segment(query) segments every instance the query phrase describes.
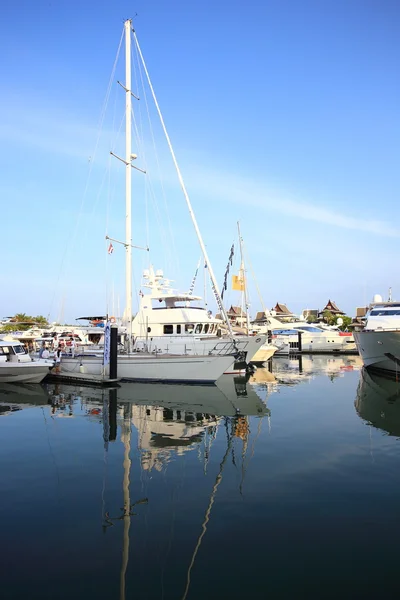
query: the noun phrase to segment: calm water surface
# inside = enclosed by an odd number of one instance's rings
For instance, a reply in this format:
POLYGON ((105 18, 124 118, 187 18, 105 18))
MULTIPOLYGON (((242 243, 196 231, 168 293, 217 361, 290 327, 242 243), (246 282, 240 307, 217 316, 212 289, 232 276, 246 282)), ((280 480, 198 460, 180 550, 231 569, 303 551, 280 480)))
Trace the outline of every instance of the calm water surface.
POLYGON ((260 369, 247 384, 227 376, 215 388, 129 384, 110 391, 65 385, 31 386, 4 385, 0 389, 0 474, 2 599, 101 599, 308 598, 394 598, 398 596, 398 548, 400 497, 400 385, 362 372, 358 357, 304 357, 300 360, 274 359, 271 372, 260 369))

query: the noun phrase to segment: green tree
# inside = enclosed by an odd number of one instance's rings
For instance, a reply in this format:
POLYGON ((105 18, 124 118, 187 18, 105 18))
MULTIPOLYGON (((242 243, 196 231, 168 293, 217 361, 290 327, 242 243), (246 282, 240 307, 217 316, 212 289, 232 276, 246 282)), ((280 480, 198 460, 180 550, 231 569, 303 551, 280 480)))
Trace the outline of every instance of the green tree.
POLYGON ((325 322, 329 325, 333 325, 335 322, 335 317, 332 313, 332 312, 328 310, 324 310, 323 313, 323 318, 325 322))
POLYGON ((346 330, 351 323, 352 322, 352 318, 348 316, 344 315, 343 316, 337 315, 335 318, 334 324, 337 324, 338 319, 341 318, 343 322, 342 324, 338 326, 340 330, 344 331, 345 330, 346 330))
POLYGON ((39 315, 33 318, 33 319, 37 325, 41 325, 44 326, 48 325, 48 319, 41 315, 39 315))
POLYGON ((10 322, 4 325, 1 330, 2 333, 17 331, 24 331, 32 327, 35 323, 35 318, 24 313, 17 313, 12 317, 10 322))
POLYGON ((17 313, 12 318, 13 322, 19 322, 24 324, 29 323, 31 323, 33 320, 31 316, 29 316, 25 313, 17 313))
POLYGON ((307 322, 311 324, 311 323, 315 323, 318 322, 318 317, 315 315, 309 314, 307 317, 307 322))

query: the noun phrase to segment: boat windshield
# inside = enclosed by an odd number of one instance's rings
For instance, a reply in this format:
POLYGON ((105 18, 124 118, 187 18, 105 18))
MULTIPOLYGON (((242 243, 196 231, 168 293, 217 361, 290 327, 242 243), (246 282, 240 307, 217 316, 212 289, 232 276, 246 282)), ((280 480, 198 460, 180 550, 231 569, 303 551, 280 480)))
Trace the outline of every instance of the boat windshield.
POLYGON ((15 345, 17 346, 13 346, 14 352, 17 354, 24 354, 26 353, 24 347, 21 345, 15 345))
POLYGON ((273 330, 272 333, 274 335, 294 335, 292 336, 298 335, 298 334, 297 330, 292 329, 288 329, 288 330, 283 329, 281 330, 273 330))
POLYGON ((375 309, 371 311, 370 316, 399 316, 400 314, 400 308, 398 309, 375 309))
POLYGON ((299 329, 303 331, 317 333, 321 333, 322 330, 317 327, 309 326, 297 326, 296 329, 299 329))

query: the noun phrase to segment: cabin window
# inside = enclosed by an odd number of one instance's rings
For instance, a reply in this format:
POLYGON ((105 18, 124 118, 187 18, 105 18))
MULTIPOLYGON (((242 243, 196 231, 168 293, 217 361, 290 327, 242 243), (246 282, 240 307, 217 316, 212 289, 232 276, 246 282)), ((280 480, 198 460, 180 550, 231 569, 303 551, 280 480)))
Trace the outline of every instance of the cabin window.
POLYGON ((194 329, 194 324, 185 324, 185 332, 191 334, 193 333, 194 329))
POLYGON ((177 334, 181 334, 181 326, 179 323, 176 327, 176 330, 177 334))
POLYGON ((24 350, 23 346, 19 345, 18 346, 14 346, 14 350, 16 354, 25 354, 25 350, 24 350))
POLYGON ((205 324, 204 327, 204 334, 207 334, 209 330, 209 326, 210 328, 209 324, 205 324))
POLYGON ((211 324, 210 327, 209 333, 212 334, 214 330, 214 324, 211 324))
POLYGON ((197 334, 201 334, 202 330, 202 324, 197 324, 196 327, 195 333, 197 334))
POLYGON ((164 334, 170 335, 173 334, 173 325, 164 325, 164 334))
POLYGON ((3 347, 2 349, 4 354, 10 354, 10 348, 8 347, 3 347))
POLYGON ((391 316, 396 315, 396 316, 400 315, 400 310, 392 310, 382 309, 384 310, 374 309, 376 310, 372 310, 370 314, 372 316, 391 316))

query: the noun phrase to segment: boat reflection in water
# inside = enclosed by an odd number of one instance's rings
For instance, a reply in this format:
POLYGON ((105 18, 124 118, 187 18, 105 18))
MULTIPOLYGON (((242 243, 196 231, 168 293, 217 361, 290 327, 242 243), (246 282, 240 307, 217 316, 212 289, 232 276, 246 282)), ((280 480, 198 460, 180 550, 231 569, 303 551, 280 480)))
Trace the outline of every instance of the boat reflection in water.
MULTIPOLYGON (((231 459, 240 474, 237 487, 242 491, 247 468, 252 458, 263 420, 270 412, 255 390, 244 378, 224 376, 215 387, 197 386, 127 383, 108 389, 85 387, 59 383, 46 386, 4 386, 0 391, 0 407, 5 406, 4 413, 40 405, 51 420, 45 419, 46 424, 64 416, 67 429, 79 418, 102 426, 104 452, 108 453, 111 443, 119 439, 123 445, 123 472, 118 497, 109 504, 104 495, 107 484, 107 472, 105 467, 102 496, 103 500, 102 517, 98 522, 105 532, 110 529, 122 538, 120 566, 120 599, 126 598, 126 582, 131 540, 130 529, 132 517, 140 519, 146 515, 146 504, 152 501, 151 486, 145 486, 149 497, 143 497, 134 492, 137 486, 131 484, 133 461, 131 446, 137 451, 142 475, 147 474, 149 482, 157 471, 166 475, 170 462, 195 451, 201 471, 207 473, 210 457, 218 464, 216 476, 209 488, 209 494, 203 506, 204 514, 202 525, 191 541, 192 547, 185 566, 185 578, 182 582, 185 598, 190 588, 191 572, 212 514, 212 509, 226 463, 231 459), (254 431, 250 432, 250 416, 261 417, 254 431), (212 446, 220 428, 223 435, 218 439, 224 443, 212 446), (115 527, 119 522, 121 529, 115 527)), ((104 464, 108 465, 105 453, 104 464)), ((52 431, 62 431, 56 427, 52 431)))
MULTIPOLYGON (((121 429, 121 440, 124 445, 123 507, 122 514, 113 519, 106 511, 103 516, 105 528, 112 526, 116 519, 123 520, 123 538, 120 580, 120 599, 125 600, 126 581, 129 553, 131 516, 140 513, 140 505, 151 502, 151 498, 137 498, 132 504, 130 495, 131 445, 132 423, 137 431, 137 442, 142 470, 150 474, 153 470, 164 473, 169 462, 175 457, 197 449, 199 459, 206 472, 212 445, 220 425, 225 429, 227 437, 226 447, 205 511, 205 516, 197 540, 193 540, 193 552, 188 566, 184 598, 189 590, 192 570, 211 515, 212 508, 228 457, 234 452, 235 440, 241 444, 241 473, 240 490, 243 485, 248 458, 247 453, 250 433, 249 416, 269 416, 270 412, 251 386, 242 378, 223 376, 215 387, 153 384, 124 384, 110 392, 98 390, 98 400, 94 396, 97 390, 91 390, 88 398, 84 400, 84 389, 79 390, 81 400, 86 408, 86 414, 103 421, 103 433, 105 444, 115 438, 118 421, 121 429), (104 399, 102 409, 100 403, 101 395, 104 399), (109 402, 105 401, 109 393, 109 402)), ((76 397, 76 391, 67 386, 61 386, 56 392, 67 398, 76 397)), ((252 446, 252 453, 261 428, 261 419, 252 446)))
POLYGON ((305 381, 309 381, 319 375, 326 375, 332 380, 338 377, 342 377, 346 371, 356 371, 362 369, 362 361, 360 357, 355 355, 301 355, 290 357, 277 357, 273 359, 272 370, 278 383, 289 385, 295 385, 305 381))
MULTIPOLYGON (((215 387, 134 383, 125 383, 111 390, 100 389, 60 384, 49 386, 47 396, 43 396, 43 403, 51 404, 51 412, 54 417, 86 416, 90 419, 102 422, 105 429, 105 437, 109 436, 106 430, 108 426, 114 431, 119 423, 126 432, 126 415, 130 413, 130 420, 138 433, 138 444, 141 455, 142 469, 149 470, 155 468, 160 471, 169 461, 173 455, 180 455, 199 446, 204 444, 204 456, 208 453, 210 445, 216 434, 216 429, 220 420, 224 418, 233 418, 236 426, 251 416, 269 416, 269 410, 252 387, 241 377, 223 376, 215 387)), ((115 433, 111 436, 115 439, 115 433)))
POLYGON ((0 415, 6 416, 12 412, 14 412, 30 406, 38 406, 48 404, 48 394, 46 388, 39 384, 2 383, 0 387, 0 415))
POLYGON ((388 379, 374 373, 371 373, 364 368, 361 373, 360 381, 358 386, 355 404, 355 408, 359 416, 373 426, 386 432, 392 436, 400 437, 400 383, 392 379, 388 379))

